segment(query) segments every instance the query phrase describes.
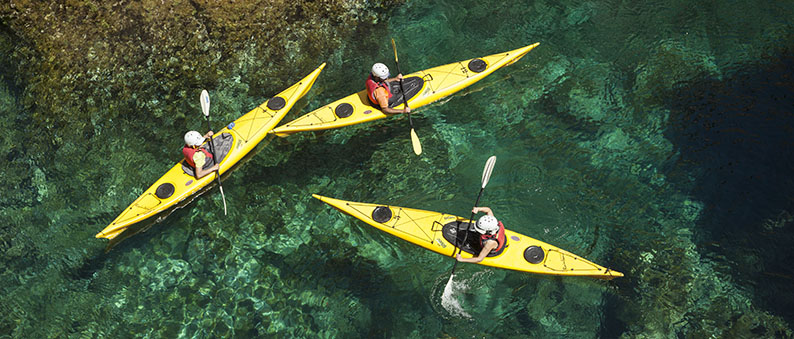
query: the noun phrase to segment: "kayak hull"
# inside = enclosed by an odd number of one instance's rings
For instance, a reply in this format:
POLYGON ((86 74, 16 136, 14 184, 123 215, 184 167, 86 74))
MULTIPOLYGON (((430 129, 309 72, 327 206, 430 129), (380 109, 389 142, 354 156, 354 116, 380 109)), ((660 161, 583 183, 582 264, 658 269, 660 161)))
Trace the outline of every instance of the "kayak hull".
MULTIPOLYGON (((304 96, 312 86, 325 66, 325 62, 298 82, 255 108, 214 134, 213 141, 221 137, 232 138, 230 150, 220 159, 219 170, 221 175, 228 171, 251 151, 286 114, 298 100, 304 96)), ((132 225, 148 219, 176 205, 180 202, 192 196, 215 180, 216 174, 210 174, 198 179, 184 171, 181 160, 151 186, 123 211, 105 228, 94 237, 98 238, 113 239, 132 225)))
MULTIPOLYGON (((405 75, 404 78, 417 77, 424 80, 418 93, 408 100, 408 105, 412 110, 439 100, 463 89, 484 78, 502 67, 515 63, 530 51, 540 44, 536 43, 510 51, 444 65, 405 75)), ((365 89, 317 109, 272 130, 277 136, 284 137, 299 132, 314 131, 338 128, 368 122, 387 117, 379 108, 371 104, 367 96, 367 90, 365 89)), ((400 104, 393 107, 399 109, 404 108, 405 104, 400 104)))
MULTIPOLYGON (((450 241, 449 233, 450 229, 449 225, 458 224, 465 225, 471 221, 458 216, 437 212, 394 206, 346 201, 313 194, 313 196, 342 212, 357 218, 380 230, 409 242, 445 256, 453 257, 457 245, 450 241)), ((484 258, 479 264, 494 267, 538 274, 565 276, 582 276, 610 280, 617 277, 623 277, 622 273, 606 268, 560 248, 506 229, 507 246, 500 254, 484 258)), ((470 258, 475 255, 463 251, 460 256, 470 258)))

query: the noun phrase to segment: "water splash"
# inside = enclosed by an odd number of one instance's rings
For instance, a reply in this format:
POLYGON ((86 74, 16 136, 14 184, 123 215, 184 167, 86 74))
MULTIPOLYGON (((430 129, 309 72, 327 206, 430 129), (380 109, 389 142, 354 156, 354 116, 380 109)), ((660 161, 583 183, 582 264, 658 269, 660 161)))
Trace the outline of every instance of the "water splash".
POLYGON ((470 287, 464 282, 453 282, 454 275, 450 275, 449 280, 445 286, 441 299, 441 304, 443 308, 453 316, 457 316, 472 320, 472 316, 465 311, 456 297, 466 292, 470 287))

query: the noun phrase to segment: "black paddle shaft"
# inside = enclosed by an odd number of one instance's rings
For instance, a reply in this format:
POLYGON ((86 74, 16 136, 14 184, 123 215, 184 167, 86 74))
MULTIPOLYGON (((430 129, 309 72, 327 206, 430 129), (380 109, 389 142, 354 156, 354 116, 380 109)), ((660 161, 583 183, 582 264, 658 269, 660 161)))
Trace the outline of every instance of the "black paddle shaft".
MULTIPOLYGON (((458 254, 462 252, 462 247, 458 247, 458 238, 456 233, 455 240, 455 246, 453 249, 453 255, 456 259, 452 269, 451 275, 454 274, 456 267, 458 262, 456 256, 455 251, 458 250, 458 254)), ((470 221, 466 229, 466 234, 465 232, 463 244, 465 244, 472 224, 475 213, 472 211, 471 215, 469 219, 470 221)), ((477 207, 482 194, 484 189, 484 185, 479 192, 475 203, 473 207, 477 207)))
MULTIPOLYGON (((405 92, 403 86, 403 79, 401 78, 400 77, 399 81, 401 93, 405 107, 407 108, 409 107, 405 96, 405 92)), ((395 62, 397 67, 398 73, 398 74, 402 74, 399 64, 398 59, 396 59, 396 48, 395 50, 395 62)), ((413 128, 413 125, 410 112, 408 114, 410 127, 413 128)))
MULTIPOLYGON (((226 202, 221 180, 219 169, 214 170, 216 174, 216 178, 219 188, 221 194, 223 199, 224 209, 224 215, 226 215, 226 202)), ((212 135, 209 141, 211 156, 212 154, 214 164, 219 164, 219 160, 216 159, 216 155, 214 151, 214 143, 212 135)), ((211 127, 209 115, 209 98, 206 94, 206 104, 207 102, 206 108, 205 115, 207 122, 208 130, 211 131, 211 127)), ((203 111, 205 106, 202 106, 203 111)), ((198 167, 195 171, 198 172, 198 167)))
MULTIPOLYGON (((404 94, 403 83, 403 78, 399 79, 401 92, 403 98, 403 102, 406 108, 408 108, 409 107, 407 101, 407 100, 404 94)), ((414 128, 414 126, 412 122, 411 114, 409 111, 408 116, 409 120, 409 124, 412 129, 414 128)), ((398 72, 400 72, 399 69, 399 63, 398 66, 398 72)))
MULTIPOLYGON (((214 146, 213 140, 213 136, 210 136, 209 141, 210 148, 210 152, 213 157, 213 162, 216 163, 217 163, 217 159, 215 159, 214 146)), ((208 128, 208 130, 212 131, 211 130, 210 119, 208 115, 206 117, 208 128)))

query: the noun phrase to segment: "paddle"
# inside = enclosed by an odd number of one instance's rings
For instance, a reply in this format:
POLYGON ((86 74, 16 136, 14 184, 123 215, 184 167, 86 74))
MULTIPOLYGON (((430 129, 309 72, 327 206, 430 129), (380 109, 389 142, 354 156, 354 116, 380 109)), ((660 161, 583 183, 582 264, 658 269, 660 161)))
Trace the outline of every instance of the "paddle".
MULTIPOLYGON (((422 149, 418 136, 415 131, 412 121, 411 117, 411 113, 409 111, 408 115, 409 123, 411 128, 410 132, 413 149, 416 155, 421 155, 422 149)), ((391 40, 394 52, 396 66, 397 64, 398 73, 402 74, 399 66, 398 57, 396 46, 394 39, 392 38, 391 40)), ((402 79, 400 79, 400 88, 404 103, 406 108, 408 108, 408 104, 404 94, 403 83, 402 79)))
MULTIPOLYGON (((202 90, 200 97, 202 111, 207 120, 208 130, 212 130, 211 129, 209 114, 210 101, 208 93, 206 90, 202 90)), ((223 191, 221 182, 220 177, 219 170, 215 170, 216 177, 222 197, 224 206, 224 215, 227 215, 227 208, 225 199, 225 195, 223 191)), ((214 148, 213 138, 211 136, 209 139, 210 148, 210 152, 212 155, 214 161, 216 158, 214 148)))
MULTIPOLYGON (((482 177, 481 184, 481 188, 475 203, 473 207, 477 207, 482 194, 484 189, 488 182, 492 172, 496 160, 496 156, 491 156, 487 161, 485 165, 482 177)), ((473 211, 470 218, 469 217, 470 222, 466 230, 466 234, 464 238, 464 243, 466 242, 470 228, 475 214, 473 211)), ((453 258, 456 257, 455 252, 458 248, 457 235, 456 236, 455 246, 453 249, 453 258)), ((451 276, 453 275, 458 261, 456 260, 453 266, 451 276)), ((461 248, 458 253, 462 252, 462 248, 461 248)))

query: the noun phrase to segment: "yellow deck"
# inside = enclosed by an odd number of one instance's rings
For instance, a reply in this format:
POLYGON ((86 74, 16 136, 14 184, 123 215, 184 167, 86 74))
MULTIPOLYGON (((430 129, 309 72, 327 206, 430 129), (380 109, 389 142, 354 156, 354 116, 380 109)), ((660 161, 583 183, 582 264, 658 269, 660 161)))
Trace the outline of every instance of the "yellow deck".
MULTIPOLYGON (((482 79, 502 67, 512 64, 540 44, 537 43, 510 51, 479 58, 485 62, 486 68, 480 72, 474 72, 468 66, 471 59, 436 67, 406 75, 404 77, 418 76, 424 80, 423 87, 418 94, 408 100, 408 105, 413 109, 429 104, 463 89, 482 79)), ((284 137, 297 132, 313 131, 337 128, 372 121, 388 116, 368 101, 366 89, 358 92, 319 108, 272 130, 277 136, 284 137), (336 107, 343 104, 350 104, 353 108, 352 115, 342 118, 334 114, 336 107)), ((395 107, 399 109, 404 108, 404 103, 395 107)))
MULTIPOLYGON (((227 126, 215 133, 216 137, 224 133, 230 133, 233 138, 232 148, 220 163, 219 170, 220 174, 227 172, 259 143, 275 125, 279 123, 296 102, 308 92, 325 66, 325 62, 315 70, 295 84, 234 121, 234 127, 230 130, 227 126), (285 105, 277 110, 272 110, 267 107, 268 102, 277 97, 285 99, 285 105)), ((198 180, 184 172, 180 161, 149 188, 104 229, 96 235, 96 238, 113 239, 132 225, 152 217, 191 196, 210 183, 215 180, 216 174, 207 175, 198 180), (160 184, 171 183, 174 187, 174 193, 166 199, 161 199, 155 195, 156 190, 160 184)))
MULTIPOLYGON (((436 212, 401 207, 345 201, 313 194, 314 197, 345 213, 357 218, 380 230, 407 241, 443 255, 452 257, 455 245, 446 240, 442 234, 442 226, 456 220, 466 222, 470 220, 453 215, 436 212), (372 216, 374 209, 380 206, 388 207, 392 213, 391 219, 383 223, 373 220, 372 216)), ((486 258, 479 264, 500 268, 540 274, 567 276, 584 276, 610 280, 617 277, 623 277, 622 273, 603 267, 588 260, 549 244, 506 229, 507 247, 500 255, 486 258), (524 259, 524 250, 531 246, 539 246, 544 252, 543 260, 537 264, 533 264, 524 259)), ((461 256, 465 258, 471 258, 471 254, 462 251, 461 256)))

